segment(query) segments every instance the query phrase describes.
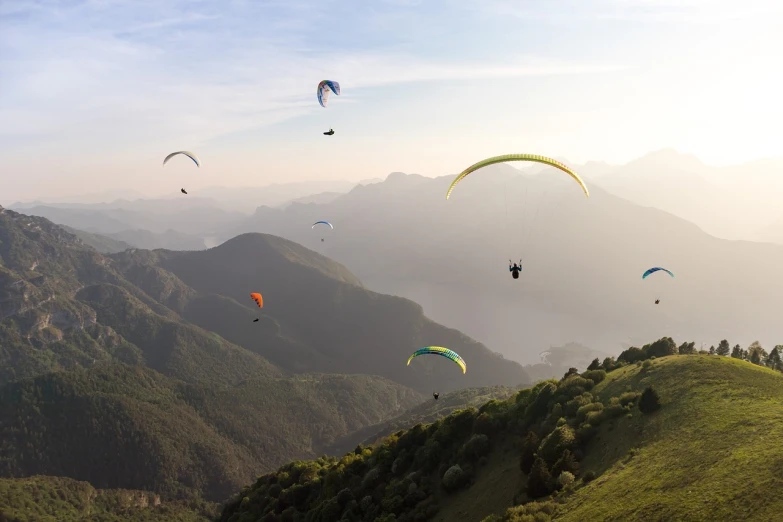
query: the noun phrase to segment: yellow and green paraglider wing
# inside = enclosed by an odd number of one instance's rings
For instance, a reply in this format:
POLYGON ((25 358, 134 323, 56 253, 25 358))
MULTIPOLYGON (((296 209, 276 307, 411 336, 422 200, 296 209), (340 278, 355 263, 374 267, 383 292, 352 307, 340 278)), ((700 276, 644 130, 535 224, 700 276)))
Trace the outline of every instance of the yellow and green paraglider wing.
POLYGON ((566 173, 579 183, 587 197, 589 197, 589 192, 583 180, 574 172, 565 165, 553 159, 539 155, 527 154, 509 154, 489 158, 481 161, 469 167, 457 176, 451 184, 446 195, 447 201, 451 193, 459 182, 468 175, 473 172, 484 167, 497 163, 513 161, 528 161, 542 163, 557 168, 566 173))
POLYGON ((430 346, 421 348, 414 352, 409 358, 406 365, 410 365, 412 359, 420 355, 430 354, 443 356, 451 360, 461 367, 463 374, 466 373, 466 364, 462 357, 455 352, 447 348, 436 346, 430 346))

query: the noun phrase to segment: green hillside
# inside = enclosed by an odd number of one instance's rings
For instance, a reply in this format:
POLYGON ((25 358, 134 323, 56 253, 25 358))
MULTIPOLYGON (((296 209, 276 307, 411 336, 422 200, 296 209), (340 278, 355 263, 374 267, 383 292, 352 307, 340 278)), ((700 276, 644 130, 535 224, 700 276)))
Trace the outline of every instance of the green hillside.
POLYGON ((318 378, 260 378, 221 388, 206 384, 185 384, 139 366, 111 365, 95 369, 49 374, 0 387, 0 419, 15 419, 0 425, 0 476, 15 477, 42 474, 86 480, 98 488, 123 488, 153 491, 167 498, 188 497, 195 493, 219 502, 260 471, 273 468, 293 458, 313 458, 321 453, 321 447, 367 424, 374 424, 422 401, 422 397, 403 387, 385 380, 363 376, 325 376, 318 378))
POLYGON ((206 503, 165 502, 157 495, 148 492, 129 490, 97 490, 88 483, 60 477, 35 476, 22 479, 0 479, 0 521, 11 522, 209 522, 216 512, 216 506, 206 503))
POLYGON ((539 383, 503 401, 492 400, 480 408, 458 411, 441 420, 395 433, 373 448, 358 447, 345 457, 293 463, 263 477, 233 497, 223 510, 221 521, 234 522, 278 520, 478 521, 619 520, 772 520, 783 511, 783 499, 775 493, 783 480, 781 461, 777 447, 783 435, 783 374, 741 360, 703 354, 653 358, 659 348, 677 350, 669 338, 635 350, 649 361, 627 364, 627 355, 605 361, 603 368, 539 383), (650 406, 648 386, 659 392, 659 409, 650 406))

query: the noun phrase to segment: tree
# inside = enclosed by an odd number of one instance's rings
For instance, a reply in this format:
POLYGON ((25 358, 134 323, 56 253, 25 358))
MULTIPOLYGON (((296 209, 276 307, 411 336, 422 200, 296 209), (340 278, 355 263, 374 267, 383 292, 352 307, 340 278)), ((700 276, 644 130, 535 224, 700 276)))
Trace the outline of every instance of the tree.
POLYGON ((639 401, 638 407, 642 413, 648 414, 652 413, 660 408, 660 401, 657 393, 652 386, 648 386, 643 392, 639 401))
POLYGON ((742 349, 739 344, 738 344, 733 347, 733 348, 731 352, 731 357, 734 358, 738 359, 742 359, 742 349))
POLYGON ((523 448, 520 460, 520 468, 525 474, 529 474, 535 460, 535 453, 539 445, 540 441, 536 434, 532 431, 529 431, 523 443, 523 448))
POLYGON ((783 351, 783 345, 776 345, 770 353, 766 361, 766 365, 771 369, 779 371, 783 371, 783 360, 781 357, 781 351, 783 351))
POLYGON ((599 360, 599 358, 595 358, 588 367, 587 369, 588 371, 597 370, 601 368, 601 363, 599 360))
POLYGON ((644 359, 654 357, 658 358, 670 355, 674 355, 678 353, 678 349, 676 344, 671 337, 664 337, 648 345, 645 345, 642 349, 646 357, 641 358, 644 359))
POLYGON ((563 381, 564 380, 573 375, 578 375, 579 373, 578 369, 573 367, 570 367, 563 377, 563 381))
POLYGON ((716 350, 717 355, 724 356, 728 356, 730 352, 730 346, 728 341, 724 339, 725 340, 721 340, 716 350))
POLYGON ((711 345, 709 351, 709 355, 714 355, 716 354, 716 350, 714 345, 711 345))
POLYGON ((766 361, 767 355, 766 351, 763 349, 758 341, 754 341, 749 347, 747 351, 747 355, 748 359, 751 363, 759 365, 763 365, 766 361))
POLYGON ((695 342, 685 342, 679 346, 678 350, 679 354, 683 355, 687 355, 694 354, 697 352, 695 348, 695 342))
POLYGON ((548 495, 551 491, 550 487, 551 481, 551 475, 543 458, 537 457, 534 462, 528 478, 527 487, 527 493, 530 498, 539 498, 548 495))
POLYGON ((575 475, 579 474, 580 467, 578 462, 571 451, 565 448, 561 456, 553 466, 551 471, 553 476, 558 476, 563 472, 567 471, 575 475))

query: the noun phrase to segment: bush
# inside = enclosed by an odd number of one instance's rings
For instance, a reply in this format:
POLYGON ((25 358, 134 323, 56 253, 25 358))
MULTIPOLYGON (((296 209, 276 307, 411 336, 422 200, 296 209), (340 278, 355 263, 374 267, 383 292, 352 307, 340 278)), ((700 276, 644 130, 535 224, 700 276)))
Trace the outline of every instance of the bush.
POLYGON ((561 488, 565 488, 571 485, 575 482, 575 478, 573 474, 567 471, 563 471, 558 477, 557 482, 561 488))
POLYGON ((622 406, 626 406, 635 402, 636 402, 640 394, 637 392, 625 392, 620 396, 619 401, 622 406))
POLYGON ((373 468, 367 472, 362 482, 362 488, 366 490, 370 490, 379 482, 380 476, 380 470, 377 468, 373 468))
POLYGON ((451 492, 457 490, 465 484, 467 476, 459 465, 453 465, 444 474, 442 478, 442 485, 447 492, 451 492))
POLYGON ((564 425, 553 430, 542 442, 537 453, 549 463, 554 463, 562 454, 565 449, 571 449, 576 443, 576 437, 572 428, 568 425, 564 425))
POLYGON ((595 479, 595 473, 591 470, 589 471, 588 471, 583 475, 582 479, 584 483, 588 483, 595 479))
POLYGON ((557 509, 557 503, 550 501, 545 502, 532 502, 519 506, 509 508, 500 520, 502 522, 550 522, 557 509))
POLYGON ((639 408, 642 413, 649 414, 657 410, 661 407, 658 394, 653 388, 652 386, 648 386, 643 392, 639 401, 639 408))
POLYGON ((602 369, 593 369, 585 372, 581 375, 586 379, 591 380, 596 385, 603 381, 606 377, 606 371, 602 369))
POLYGON ((483 456, 489 453, 490 447, 489 440, 487 436, 483 434, 475 434, 464 444, 462 451, 463 455, 470 461, 474 461, 483 456))
POLYGON ((477 434, 482 434, 491 437, 496 431, 496 427, 494 419, 486 412, 481 412, 475 421, 473 428, 473 432, 477 434))
POLYGON ((576 413, 576 417, 577 423, 584 423, 587 417, 590 412, 600 412, 604 407, 602 403, 598 402, 593 402, 580 407, 576 413))
POLYGON ((553 475, 557 476, 563 472, 568 471, 574 475, 578 475, 580 467, 574 455, 568 450, 564 450, 563 454, 553 466, 551 471, 553 475))

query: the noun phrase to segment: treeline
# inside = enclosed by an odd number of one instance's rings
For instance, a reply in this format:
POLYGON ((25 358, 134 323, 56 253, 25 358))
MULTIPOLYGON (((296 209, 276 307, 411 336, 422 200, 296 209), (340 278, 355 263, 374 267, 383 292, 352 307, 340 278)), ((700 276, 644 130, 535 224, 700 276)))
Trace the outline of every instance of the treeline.
MULTIPOLYGON (((783 345, 777 345, 768 353, 757 340, 750 344, 747 349, 743 349, 738 343, 731 349, 728 340, 721 340, 716 348, 713 344, 709 350, 696 350, 694 342, 685 342, 678 346, 671 337, 665 337, 653 343, 645 345, 641 348, 631 347, 621 353, 617 358, 607 357, 602 362, 596 357, 589 366, 588 370, 603 369, 607 371, 629 364, 670 355, 709 355, 726 356, 747 361, 760 366, 764 366, 774 370, 783 372, 783 360, 780 355, 783 351, 783 345)), ((576 368, 570 368, 569 373, 578 371, 576 368)))

